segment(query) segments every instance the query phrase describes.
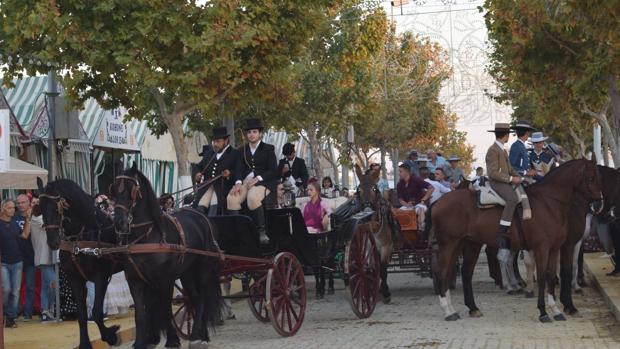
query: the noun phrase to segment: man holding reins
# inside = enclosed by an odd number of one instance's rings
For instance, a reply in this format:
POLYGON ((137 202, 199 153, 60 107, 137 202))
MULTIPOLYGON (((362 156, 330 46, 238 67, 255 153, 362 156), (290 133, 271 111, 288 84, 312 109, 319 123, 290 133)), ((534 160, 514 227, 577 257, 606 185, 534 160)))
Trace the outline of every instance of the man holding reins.
POLYGON ((241 209, 241 205, 247 198, 247 205, 258 230, 261 244, 265 244, 269 243, 269 239, 266 233, 264 208, 262 204, 263 199, 271 192, 275 191, 279 175, 277 168, 278 165, 275 153, 275 149, 273 145, 262 142, 263 131, 264 127, 261 121, 257 119, 248 119, 244 130, 248 143, 240 149, 239 173, 242 179, 238 179, 227 197, 228 211, 233 214, 238 214, 241 209))
POLYGON ((227 196, 237 180, 241 181, 242 179, 239 169, 239 158, 238 151, 229 145, 229 136, 226 127, 217 127, 212 130, 211 147, 205 146, 202 153, 203 159, 195 168, 194 180, 200 186, 195 199, 195 205, 210 216, 224 213, 226 210, 227 196))

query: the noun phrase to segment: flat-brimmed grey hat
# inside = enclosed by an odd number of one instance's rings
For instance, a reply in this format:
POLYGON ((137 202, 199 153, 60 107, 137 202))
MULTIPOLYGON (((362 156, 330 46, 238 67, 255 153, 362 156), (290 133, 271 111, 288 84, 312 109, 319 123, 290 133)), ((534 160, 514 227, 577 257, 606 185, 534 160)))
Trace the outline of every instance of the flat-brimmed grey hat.
POLYGON ((456 155, 452 155, 448 160, 449 162, 456 161, 460 161, 461 159, 456 155))
POLYGON ((549 138, 543 135, 543 132, 533 132, 531 136, 531 142, 534 143, 543 142, 549 138))

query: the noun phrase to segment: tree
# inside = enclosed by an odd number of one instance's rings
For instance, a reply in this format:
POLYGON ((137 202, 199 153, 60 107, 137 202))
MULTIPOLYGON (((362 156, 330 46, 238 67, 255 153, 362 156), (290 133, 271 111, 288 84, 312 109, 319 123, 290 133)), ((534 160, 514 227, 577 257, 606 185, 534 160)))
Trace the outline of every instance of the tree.
POLYGON ((130 116, 148 120, 171 133, 179 165, 179 173, 187 184, 188 170, 187 150, 183 138, 182 124, 186 115, 197 110, 206 118, 217 120, 223 105, 229 101, 239 101, 250 95, 266 96, 269 92, 263 88, 274 72, 290 65, 304 50, 310 37, 332 6, 338 6, 339 1, 317 0, 281 0, 277 2, 245 0, 214 0, 202 2, 179 0, 101 0, 91 4, 77 0, 55 1, 43 0, 31 1, 8 0, 0 2, 0 16, 3 20, 0 32, 0 45, 3 54, 27 58, 10 62, 2 68, 8 81, 22 74, 24 68, 29 75, 46 71, 37 61, 51 62, 58 66, 66 93, 78 104, 93 96, 105 107, 126 106, 130 116))
POLYGON ((605 140, 611 151, 615 163, 620 163, 620 97, 617 86, 619 61, 618 50, 620 43, 618 32, 619 24, 614 15, 620 8, 620 3, 600 0, 590 1, 569 0, 561 1, 523 1, 487 0, 484 7, 487 11, 486 20, 490 41, 494 48, 491 55, 489 71, 496 80, 502 92, 498 98, 512 103, 517 109, 530 110, 534 115, 538 126, 558 126, 551 129, 554 136, 566 139, 564 135, 569 134, 579 149, 573 153, 583 152, 584 128, 595 122, 601 125, 605 140))

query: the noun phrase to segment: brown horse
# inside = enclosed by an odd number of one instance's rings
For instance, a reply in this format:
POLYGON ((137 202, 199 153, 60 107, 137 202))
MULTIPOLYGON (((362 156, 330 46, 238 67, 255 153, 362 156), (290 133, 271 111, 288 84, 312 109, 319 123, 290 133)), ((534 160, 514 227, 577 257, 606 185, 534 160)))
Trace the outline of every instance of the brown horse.
MULTIPOLYGON (((576 193, 580 193, 589 201, 602 199, 600 181, 596 164, 587 160, 573 160, 552 171, 540 182, 531 186, 526 189, 532 208, 532 219, 522 222, 516 216, 509 234, 513 251, 525 248, 524 243, 535 253, 539 291, 538 298, 539 319, 542 323, 551 321, 545 310, 545 286, 552 281, 552 277, 556 272, 556 262, 562 245, 566 240, 568 228, 568 215, 571 201, 576 193)), ((457 190, 447 194, 434 205, 431 218, 437 250, 437 267, 434 272, 438 285, 439 299, 447 320, 458 320, 459 316, 452 306, 449 292, 447 286, 458 252, 463 251, 462 279, 465 303, 472 317, 478 317, 482 315, 474 300, 472 281, 473 273, 482 245, 497 247, 495 236, 501 213, 500 207, 482 210, 476 207, 474 193, 464 190, 457 190)))
POLYGON ((359 182, 356 195, 358 196, 361 211, 367 208, 373 209, 374 213, 370 224, 376 244, 378 250, 381 257, 381 272, 380 270, 381 283, 380 290, 383 302, 387 304, 391 301, 391 294, 387 282, 387 267, 391 259, 394 245, 394 240, 396 233, 393 228, 394 217, 392 217, 391 204, 381 196, 377 186, 379 178, 379 172, 371 172, 368 174, 364 174, 360 166, 356 164, 355 169, 359 182))

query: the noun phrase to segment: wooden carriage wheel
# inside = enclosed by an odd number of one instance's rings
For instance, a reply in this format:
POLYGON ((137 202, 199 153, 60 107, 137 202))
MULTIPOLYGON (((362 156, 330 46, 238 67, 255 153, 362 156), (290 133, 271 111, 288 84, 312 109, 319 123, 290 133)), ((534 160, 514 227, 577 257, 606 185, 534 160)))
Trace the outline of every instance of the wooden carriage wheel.
POLYGON ((260 321, 265 323, 270 321, 266 305, 266 285, 267 273, 263 273, 259 274, 257 272, 252 279, 253 281, 248 290, 248 298, 247 300, 251 311, 254 316, 260 321))
POLYGON ((180 303, 180 307, 173 311, 172 323, 176 330, 179 336, 183 339, 187 340, 190 338, 195 315, 195 310, 190 303, 189 298, 185 290, 175 283, 175 289, 181 293, 181 299, 173 299, 173 303, 174 302, 180 303))
POLYGON ((373 237, 368 224, 360 224, 356 228, 352 236, 351 240, 347 245, 345 251, 345 275, 348 279, 347 292, 348 298, 352 309, 358 318, 369 318, 373 312, 378 301, 380 282, 380 257, 373 237))
POLYGON ((286 337, 295 335, 303 323, 305 312, 307 295, 305 285, 304 274, 301 265, 297 259, 293 254, 286 252, 281 252, 274 258, 273 267, 267 272, 266 289, 266 294, 268 314, 274 329, 282 336, 286 337))

